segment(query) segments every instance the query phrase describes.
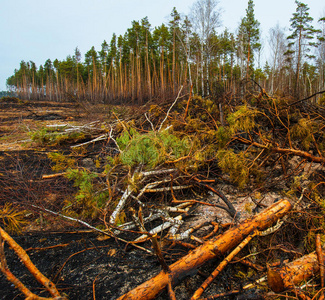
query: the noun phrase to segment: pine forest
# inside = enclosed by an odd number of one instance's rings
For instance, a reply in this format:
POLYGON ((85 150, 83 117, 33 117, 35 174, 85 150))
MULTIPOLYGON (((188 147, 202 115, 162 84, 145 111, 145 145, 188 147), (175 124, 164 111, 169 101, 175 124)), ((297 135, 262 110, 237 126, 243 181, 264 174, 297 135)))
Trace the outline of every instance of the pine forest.
POLYGON ((318 20, 316 29, 313 25, 313 19, 309 14, 307 5, 296 0, 296 10, 291 18, 289 31, 277 25, 270 29, 267 39, 262 40, 259 20, 255 19, 253 1, 248 1, 248 6, 236 32, 219 31, 222 16, 217 1, 211 1, 209 8, 206 1, 200 1, 193 6, 189 16, 182 17, 175 7, 167 24, 152 28, 147 17, 139 21, 133 21, 123 36, 113 35, 109 43, 104 40, 99 51, 92 47, 84 56, 84 62, 78 48, 64 60, 48 60, 38 67, 32 62, 21 61, 20 66, 7 81, 9 89, 25 99, 43 99, 61 101, 69 98, 96 103, 144 104, 149 101, 161 101, 175 97, 181 86, 188 92, 192 87, 193 94, 213 97, 219 101, 230 94, 234 97, 241 95, 249 80, 254 80, 272 94, 302 98, 324 89, 325 59, 325 17, 318 20), (267 47, 271 48, 268 60, 261 65, 261 50, 267 47))

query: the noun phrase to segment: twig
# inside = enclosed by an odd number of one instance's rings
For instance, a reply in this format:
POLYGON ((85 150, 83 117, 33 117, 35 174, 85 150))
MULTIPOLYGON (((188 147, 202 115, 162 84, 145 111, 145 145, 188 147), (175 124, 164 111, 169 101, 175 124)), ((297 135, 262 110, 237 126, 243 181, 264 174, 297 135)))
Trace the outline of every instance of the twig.
POLYGON ((142 188, 140 192, 136 198, 138 200, 140 199, 145 192, 149 189, 151 189, 162 183, 165 183, 170 181, 169 179, 165 179, 163 180, 154 182, 150 183, 149 183, 144 187, 142 188))
POLYGON ((190 228, 183 232, 178 234, 174 234, 170 233, 170 238, 174 240, 182 240, 188 238, 189 238, 190 234, 199 229, 209 224, 206 222, 199 224, 190 228))
POLYGON ((2 273, 6 276, 7 280, 8 280, 27 297, 36 296, 36 295, 31 292, 18 278, 13 275, 9 269, 7 264, 5 255, 4 250, 4 242, 2 238, 2 236, 0 233, 0 269, 2 273))
POLYGON ((187 104, 184 115, 183 119, 185 120, 188 114, 189 105, 192 98, 192 96, 193 84, 190 89, 189 100, 188 98, 187 104))
POLYGON ((160 125, 160 128, 159 126, 158 132, 161 131, 162 127, 164 123, 167 119, 172 108, 176 103, 179 98, 181 92, 183 88, 183 87, 182 85, 175 100, 168 110, 166 115, 164 119, 160 125))
POLYGON ((154 125, 153 124, 147 115, 147 113, 144 114, 147 120, 150 124, 153 132, 154 131, 155 131, 154 125))
POLYGON ((222 192, 218 191, 209 185, 205 183, 202 183, 198 178, 194 177, 194 179, 199 185, 203 185, 204 186, 220 197, 227 206, 228 207, 217 206, 219 207, 226 210, 230 215, 232 218, 236 218, 237 213, 236 210, 232 204, 222 192))
MULTIPOLYGON (((162 267, 165 273, 170 273, 170 271, 169 267, 165 261, 160 247, 157 238, 157 232, 153 235, 146 233, 149 237, 152 243, 153 248, 158 260, 162 267)), ((135 215, 135 211, 133 208, 131 209, 132 213, 132 215, 140 230, 141 231, 145 232, 146 230, 143 224, 141 206, 140 209, 138 213, 139 217, 135 215)), ((175 294, 172 288, 172 282, 171 278, 170 278, 168 286, 168 293, 170 297, 170 299, 175 300, 176 300, 175 294)))
POLYGON ((163 169, 159 170, 155 170, 143 172, 140 174, 145 177, 154 175, 158 175, 168 173, 172 173, 178 170, 176 169, 163 169))
POLYGON ((242 291, 240 290, 232 290, 232 291, 220 293, 221 294, 212 295, 205 298, 200 298, 200 300, 213 300, 223 297, 227 297, 235 295, 240 293, 242 291))
MULTIPOLYGON (((142 217, 142 215, 141 216, 141 220, 136 214, 136 212, 134 208, 132 207, 129 209, 132 214, 132 217, 134 222, 138 228, 141 232, 147 232, 147 230, 145 229, 142 217)), ((140 209, 139 207, 140 211, 137 213, 141 212, 141 214, 142 214, 141 210, 141 206, 140 209)))
MULTIPOLYGON (((169 220, 156 227, 149 231, 149 234, 152 235, 156 234, 170 227, 174 224, 177 224, 182 222, 183 215, 180 215, 174 218, 169 218, 169 220)), ((139 242, 147 238, 148 234, 144 234, 136 239, 135 242, 139 242)), ((189 209, 189 207, 185 209, 188 211, 189 209)))
MULTIPOLYGON (((85 226, 91 229, 107 236, 112 237, 127 244, 129 244, 129 242, 121 238, 117 237, 113 234, 108 233, 93 226, 81 220, 67 216, 64 215, 57 212, 55 212, 45 208, 42 208, 38 206, 31 204, 29 204, 33 207, 44 211, 54 215, 59 216, 63 218, 67 219, 71 221, 76 222, 85 226)), ((153 253, 149 250, 140 246, 132 244, 133 246, 151 254, 153 253)))
POLYGON ((169 276, 168 278, 168 282, 167 287, 168 293, 170 300, 177 300, 176 297, 176 296, 173 290, 172 285, 172 276, 169 276))
POLYGON ((112 135, 113 129, 113 128, 114 127, 110 126, 111 127, 109 135, 109 139, 113 140, 115 144, 118 149, 119 152, 122 152, 120 148, 119 147, 118 143, 117 142, 112 135))
POLYGON ((219 224, 215 222, 214 223, 213 221, 209 223, 214 226, 214 228, 210 233, 203 237, 203 240, 207 240, 208 239, 217 233, 219 229, 219 224))
POLYGON ((158 260, 161 265, 163 269, 166 273, 170 272, 169 266, 166 263, 161 251, 161 249, 158 243, 157 236, 157 234, 155 234, 150 237, 150 238, 155 252, 158 260))
MULTIPOLYGON (((165 260, 161 251, 161 249, 158 243, 157 236, 157 234, 154 234, 154 235, 150 237, 152 244, 158 260, 162 267, 165 272, 166 273, 170 273, 170 269, 165 260)), ((172 287, 172 278, 173 277, 169 276, 168 284, 167 286, 169 298, 172 300, 176 300, 176 297, 172 287)))
POLYGON ((203 243, 204 245, 204 241, 201 239, 193 235, 192 234, 190 238, 195 241, 202 245, 203 243))
POLYGON ((72 148, 72 149, 77 147, 81 147, 89 144, 94 143, 98 141, 104 140, 108 138, 107 134, 103 135, 102 135, 89 141, 76 145, 73 145, 69 147, 72 148))
POLYGON ((241 258, 237 258, 236 256, 236 260, 233 261, 233 263, 237 263, 239 262, 244 265, 249 266, 249 267, 261 272, 265 271, 266 268, 262 266, 252 262, 246 259, 241 258))
POLYGON ((95 287, 95 283, 99 275, 97 275, 93 281, 92 287, 93 289, 93 300, 96 300, 96 292, 95 294, 96 290, 95 287))
POLYGON ((46 175, 42 175, 42 179, 49 179, 57 177, 63 176, 67 173, 65 172, 61 173, 51 174, 46 175))
MULTIPOLYGON (((54 298, 46 298, 40 297, 33 293, 10 271, 5 261, 5 256, 1 253, 0 256, 0 269, 7 279, 9 281, 26 296, 26 299, 41 300, 49 300, 54 298)), ((1 252, 2 252, 3 250, 3 246, 4 245, 0 246, 2 248, 1 252)), ((1 241, 1 234, 0 236, 0 243, 1 241)))
POLYGON ((70 245, 69 243, 65 244, 61 244, 45 247, 32 247, 25 249, 26 253, 28 251, 34 250, 32 251, 44 251, 50 249, 58 248, 62 247, 66 247, 70 245))
POLYGON ((124 206, 126 201, 131 194, 133 190, 131 186, 129 184, 124 192, 119 202, 115 208, 115 209, 112 213, 110 217, 110 223, 112 226, 115 222, 120 213, 124 206))
MULTIPOLYGON (((268 144, 266 145, 255 142, 250 141, 239 136, 238 135, 235 139, 243 143, 248 145, 266 149, 270 152, 295 155, 302 157, 310 161, 316 162, 319 163, 325 163, 325 158, 316 156, 313 155, 308 152, 291 148, 287 148, 273 147, 268 144)), ((284 125, 284 127, 286 127, 287 128, 288 127, 284 125)))
MULTIPOLYGON (((146 189, 145 192, 152 193, 157 192, 161 192, 170 191, 171 189, 171 187, 165 187, 161 188, 151 189, 146 189)), ((173 190, 178 190, 191 188, 193 186, 191 185, 187 185, 183 186, 177 186, 173 187, 173 190)))
MULTIPOLYGON (((132 186, 129 183, 121 198, 110 217, 110 224, 113 225, 116 221, 116 220, 124 206, 126 201, 129 197, 132 194, 133 190, 132 186)), ((131 181, 133 181, 135 174, 137 174, 139 169, 138 167, 134 172, 132 176, 131 181)))
MULTIPOLYGON (((113 234, 116 235, 120 233, 121 231, 128 230, 132 229, 136 227, 136 225, 132 220, 131 222, 125 223, 119 226, 114 228, 114 230, 112 230, 113 234)), ((160 210, 159 209, 158 213, 152 214, 152 213, 147 217, 143 219, 143 223, 145 224, 145 223, 153 221, 161 217, 162 217, 162 211, 160 210)), ((182 208, 184 208, 192 204, 188 202, 186 204, 186 202, 175 207, 173 208, 180 211, 176 211, 178 212, 183 213, 187 212, 187 210, 182 208)), ((165 210, 169 211, 168 207, 167 207, 163 209, 167 209, 165 210)))
POLYGON ((226 209, 225 207, 217 204, 213 204, 211 203, 205 202, 198 200, 191 199, 189 200, 173 200, 172 203, 195 203, 204 205, 208 206, 217 207, 222 209, 226 209))
MULTIPOLYGON (((141 235, 141 236, 136 239, 135 238, 135 242, 140 242, 146 239, 147 239, 149 233, 150 234, 152 235, 158 233, 168 228, 174 224, 170 222, 165 222, 160 225, 154 228, 148 232, 148 234, 141 235)), ((180 216, 179 216, 175 218, 175 222, 177 220, 180 220, 180 216)))

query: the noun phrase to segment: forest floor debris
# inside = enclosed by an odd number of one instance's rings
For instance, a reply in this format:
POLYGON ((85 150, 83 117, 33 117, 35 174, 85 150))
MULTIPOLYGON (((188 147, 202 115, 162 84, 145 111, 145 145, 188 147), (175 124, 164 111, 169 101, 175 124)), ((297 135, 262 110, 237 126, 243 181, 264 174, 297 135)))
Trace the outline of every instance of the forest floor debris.
MULTIPOLYGON (((0 100, 0 189, 0 221, 9 229, 15 213, 22 212, 27 224, 16 224, 23 232, 22 236, 14 234, 15 240, 22 246, 42 273, 55 283, 60 293, 71 299, 89 298, 104 299, 116 299, 157 275, 164 266, 170 266, 211 238, 266 210, 283 198, 299 203, 280 225, 273 228, 268 236, 256 236, 218 276, 219 280, 209 286, 204 295, 258 299, 274 299, 279 296, 269 289, 265 281, 251 289, 242 289, 242 285, 248 285, 265 276, 266 265, 281 260, 292 261, 315 250, 316 233, 320 234, 319 239, 324 240, 323 204, 324 182, 323 149, 324 138, 322 132, 324 117, 317 106, 286 107, 285 99, 272 99, 268 96, 256 107, 251 99, 223 109, 228 126, 221 126, 219 105, 210 100, 181 97, 167 103, 142 107, 94 106, 91 113, 71 103, 30 102, 12 98, 0 100), (160 259, 155 258, 160 251, 160 259)), ((191 270, 156 298, 166 299, 175 293, 177 299, 190 299, 223 258, 213 258, 201 267, 191 270)), ((9 269, 37 295, 49 296, 18 263, 13 252, 4 246, 9 269)), ((1 299, 20 299, 19 293, 1 275, 0 284, 6 289, 1 299)), ((320 290, 316 277, 314 289, 298 295, 292 292, 293 297, 300 297, 320 290)))

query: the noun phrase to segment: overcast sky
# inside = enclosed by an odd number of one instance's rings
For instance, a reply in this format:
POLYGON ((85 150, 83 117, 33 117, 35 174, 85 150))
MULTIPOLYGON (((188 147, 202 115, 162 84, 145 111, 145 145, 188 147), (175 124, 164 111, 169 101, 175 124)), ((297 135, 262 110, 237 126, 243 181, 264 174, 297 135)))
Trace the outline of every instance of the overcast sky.
MULTIPOLYGON (((103 40, 110 41, 113 33, 123 35, 133 20, 140 20, 147 16, 153 28, 167 22, 174 6, 180 14, 187 15, 195 0, 0 0, 0 90, 6 90, 6 79, 14 73, 14 68, 18 69, 21 60, 34 61, 38 67, 49 58, 53 61, 55 59, 63 60, 68 55, 74 55, 74 50, 77 46, 83 55, 93 46, 99 51, 103 40)), ((280 26, 287 27, 296 7, 294 0, 255 0, 255 17, 261 24, 263 41, 267 44, 269 27, 274 27, 279 21, 280 26)), ((245 12, 249 0, 219 0, 219 7, 223 10, 222 15, 223 27, 219 31, 226 27, 234 32, 245 12)), ((325 15, 325 0, 306 0, 301 2, 308 4, 311 16, 316 20, 325 15)), ((264 59, 268 59, 265 52, 264 59)))

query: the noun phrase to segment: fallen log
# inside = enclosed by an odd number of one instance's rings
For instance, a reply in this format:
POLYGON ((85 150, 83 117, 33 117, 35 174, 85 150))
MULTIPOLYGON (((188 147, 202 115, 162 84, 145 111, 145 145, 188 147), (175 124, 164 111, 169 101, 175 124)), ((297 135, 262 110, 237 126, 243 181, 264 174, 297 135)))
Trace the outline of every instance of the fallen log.
MULTIPOLYGON (((288 289, 292 289, 306 281, 319 272, 319 264, 316 252, 312 252, 291 262, 285 264, 281 266, 268 266, 267 274, 269 287, 275 292, 281 292, 288 289)), ((324 250, 323 253, 324 256, 324 250)))
POLYGON ((194 271, 208 261, 227 252, 236 246, 251 233, 257 230, 262 231, 266 229, 276 222, 280 218, 286 215, 290 210, 292 206, 288 200, 282 200, 275 203, 264 211, 259 214, 244 221, 238 225, 228 230, 223 234, 209 240, 202 245, 198 247, 182 258, 173 264, 169 266, 169 271, 168 273, 162 270, 159 274, 118 298, 118 300, 133 299, 144 299, 142 300, 154 299, 167 285, 170 277, 173 284, 192 273, 194 271))

